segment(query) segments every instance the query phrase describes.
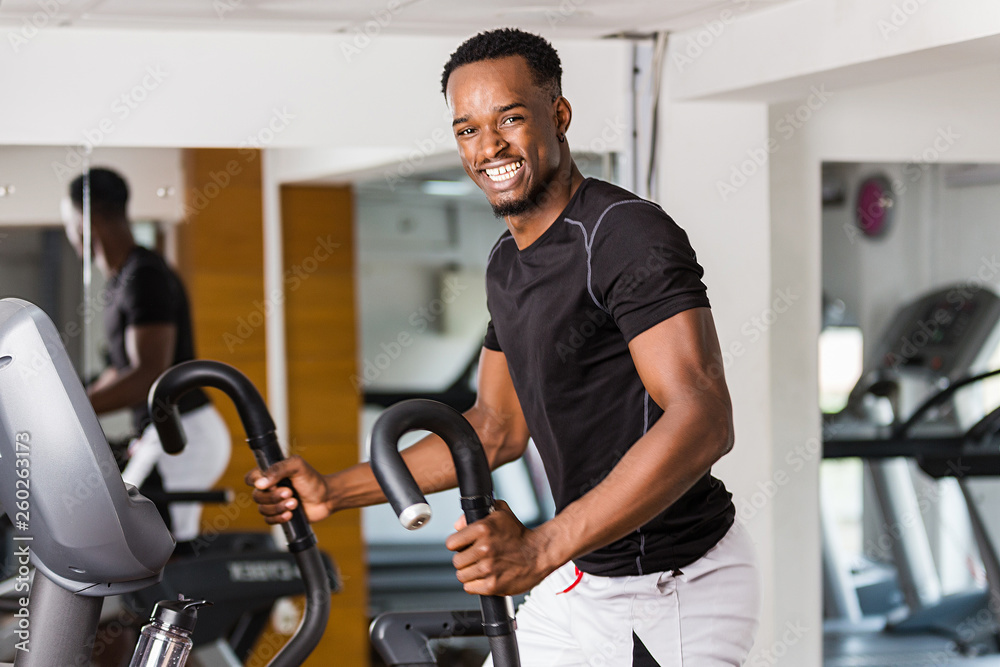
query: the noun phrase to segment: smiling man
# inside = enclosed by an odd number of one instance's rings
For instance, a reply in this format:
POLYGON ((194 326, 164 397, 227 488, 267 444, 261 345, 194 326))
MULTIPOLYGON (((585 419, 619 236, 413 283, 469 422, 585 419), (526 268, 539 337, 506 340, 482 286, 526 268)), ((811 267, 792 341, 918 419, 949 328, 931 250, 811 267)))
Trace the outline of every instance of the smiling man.
MULTIPOLYGON (((573 113, 562 93, 560 57, 545 39, 522 31, 505 29, 481 33, 461 45, 445 66, 442 82, 463 166, 508 226, 489 256, 486 280, 490 321, 481 354, 477 402, 465 415, 479 434, 493 468, 521 456, 531 436, 542 457, 558 511, 553 519, 530 531, 501 503, 489 518, 458 529, 446 542, 466 591, 478 594, 530 594, 518 612, 518 641, 524 666, 610 665, 712 667, 744 663, 757 627, 759 592, 752 545, 736 522, 731 496, 709 470, 733 445, 732 412, 702 270, 684 232, 655 204, 605 182, 584 178, 574 163, 566 136, 573 113)), ((341 509, 384 501, 367 463, 324 477, 295 457, 266 472, 247 474, 261 511, 273 523, 286 521, 296 501, 273 483, 290 476, 312 521, 341 509)), ((456 486, 449 451, 435 435, 405 450, 404 457, 425 492, 456 486)))

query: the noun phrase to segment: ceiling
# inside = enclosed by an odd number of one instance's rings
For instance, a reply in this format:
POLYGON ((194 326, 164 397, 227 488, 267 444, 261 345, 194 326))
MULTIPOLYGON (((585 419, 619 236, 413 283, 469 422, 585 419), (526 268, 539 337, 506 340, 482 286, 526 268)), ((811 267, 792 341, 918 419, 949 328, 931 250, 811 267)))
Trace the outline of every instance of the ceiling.
POLYGON ((597 38, 623 33, 646 33, 658 30, 682 30, 780 4, 791 0, 557 0, 503 3, 478 0, 49 0, 0 0, 0 26, 22 26, 28 20, 48 26, 198 30, 232 30, 352 34, 359 29, 371 33, 456 35, 463 36, 486 28, 514 25, 558 38, 597 38))

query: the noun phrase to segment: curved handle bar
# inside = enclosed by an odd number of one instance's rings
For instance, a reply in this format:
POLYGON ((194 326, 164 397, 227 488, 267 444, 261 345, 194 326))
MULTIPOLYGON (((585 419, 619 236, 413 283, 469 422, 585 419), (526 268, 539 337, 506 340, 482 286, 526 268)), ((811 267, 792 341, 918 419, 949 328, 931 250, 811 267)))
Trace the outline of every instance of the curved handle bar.
MULTIPOLYGON (((379 484, 404 527, 414 529, 424 525, 430 517, 430 508, 398 450, 399 438, 406 433, 415 430, 428 430, 441 437, 450 449, 454 462, 466 521, 470 524, 489 515, 493 509, 493 490, 489 464, 476 431, 461 414, 444 404, 424 399, 413 399, 400 402, 387 409, 376 422, 370 434, 370 458, 373 471, 379 484)), ((496 667, 518 667, 519 663, 510 598, 501 596, 480 596, 484 634, 488 637, 496 667)))
MULTIPOLYGON (((284 459, 275 431, 274 423, 260 394, 246 376, 231 366, 216 361, 196 360, 181 363, 165 371, 153 384, 148 399, 150 414, 165 451, 175 454, 183 450, 186 440, 176 403, 184 393, 199 387, 213 387, 226 393, 236 406, 258 466, 263 470, 284 459)), ((267 667, 298 667, 314 649, 326 628, 330 610, 330 585, 314 534, 299 503, 289 522, 282 524, 288 543, 289 551, 294 554, 306 587, 306 610, 302 621, 294 636, 270 662, 267 667)), ((298 498, 289 480, 284 478, 277 485, 289 487, 298 498)))

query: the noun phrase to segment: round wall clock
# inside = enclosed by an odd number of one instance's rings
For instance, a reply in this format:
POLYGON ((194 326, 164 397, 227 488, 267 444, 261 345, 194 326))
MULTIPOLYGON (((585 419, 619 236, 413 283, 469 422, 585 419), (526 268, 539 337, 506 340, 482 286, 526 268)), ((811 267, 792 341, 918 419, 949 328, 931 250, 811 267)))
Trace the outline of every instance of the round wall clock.
POLYGON ((859 230, 868 237, 879 237, 885 234, 891 226, 894 216, 895 195, 892 190, 890 181, 885 177, 880 175, 866 178, 859 186, 856 198, 856 211, 855 223, 859 230))

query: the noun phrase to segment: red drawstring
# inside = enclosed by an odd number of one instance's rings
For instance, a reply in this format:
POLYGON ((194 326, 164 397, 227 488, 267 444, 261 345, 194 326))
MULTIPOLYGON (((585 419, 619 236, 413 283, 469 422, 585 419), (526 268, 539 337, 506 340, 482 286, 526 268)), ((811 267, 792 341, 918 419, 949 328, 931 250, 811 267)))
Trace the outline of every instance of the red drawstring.
POLYGON ((578 567, 574 566, 576 578, 567 588, 556 594, 562 594, 567 593, 570 591, 580 583, 584 574, 578 567))

